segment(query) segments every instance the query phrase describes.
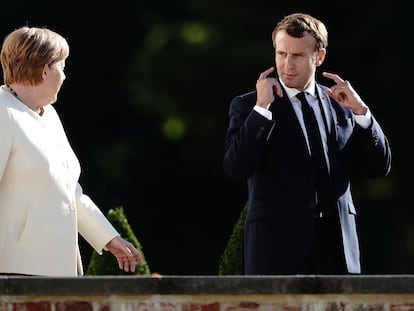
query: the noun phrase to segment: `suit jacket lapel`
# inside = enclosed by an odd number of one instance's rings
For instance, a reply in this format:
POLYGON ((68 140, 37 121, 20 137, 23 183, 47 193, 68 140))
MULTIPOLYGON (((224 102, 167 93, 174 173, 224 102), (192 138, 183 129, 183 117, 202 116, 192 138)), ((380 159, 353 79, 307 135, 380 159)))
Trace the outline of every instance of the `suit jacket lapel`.
MULTIPOLYGON (((353 126, 352 125, 353 122, 352 113, 348 110, 344 108, 337 102, 327 95, 326 95, 328 99, 331 118, 332 122, 331 126, 332 138, 331 142, 336 150, 341 150, 345 145, 349 137, 352 133, 353 126)), ((317 85, 319 92, 325 92, 326 86, 317 85)))
POLYGON ((316 84, 316 88, 318 99, 322 107, 324 115, 324 118, 326 118, 325 127, 327 138, 327 142, 330 150, 333 151, 332 148, 337 149, 336 143, 337 139, 337 122, 338 124, 337 114, 333 106, 334 102, 326 93, 326 87, 318 84, 316 84), (327 102, 327 107, 326 105, 327 102))

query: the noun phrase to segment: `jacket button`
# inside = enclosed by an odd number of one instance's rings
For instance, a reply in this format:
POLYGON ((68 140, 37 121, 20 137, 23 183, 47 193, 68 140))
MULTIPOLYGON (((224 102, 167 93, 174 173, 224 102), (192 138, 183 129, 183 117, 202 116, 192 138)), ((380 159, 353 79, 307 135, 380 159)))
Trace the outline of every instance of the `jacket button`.
POLYGON ((256 135, 256 138, 257 140, 261 138, 265 130, 265 129, 264 127, 260 127, 256 135))

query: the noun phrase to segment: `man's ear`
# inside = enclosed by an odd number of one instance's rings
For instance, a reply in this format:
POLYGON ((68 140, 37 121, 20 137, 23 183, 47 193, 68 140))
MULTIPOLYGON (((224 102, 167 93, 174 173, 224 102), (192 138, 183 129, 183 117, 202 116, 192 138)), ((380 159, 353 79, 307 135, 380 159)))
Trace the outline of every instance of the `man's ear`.
POLYGON ((316 55, 316 60, 315 64, 317 67, 321 65, 323 62, 325 58, 326 53, 326 49, 321 49, 320 51, 319 49, 317 56, 316 55))

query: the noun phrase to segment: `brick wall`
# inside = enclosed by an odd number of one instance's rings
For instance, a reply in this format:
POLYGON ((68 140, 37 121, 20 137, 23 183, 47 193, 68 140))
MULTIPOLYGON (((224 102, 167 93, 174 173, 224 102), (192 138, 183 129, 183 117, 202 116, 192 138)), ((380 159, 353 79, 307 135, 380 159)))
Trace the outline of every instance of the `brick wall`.
POLYGON ((121 276, 107 277, 58 278, 18 277, 0 277, 0 311, 133 311, 137 310, 144 311, 158 310, 163 311, 297 311, 361 311, 365 310, 374 311, 414 311, 414 276, 366 276, 326 277, 322 276, 262 277, 212 277, 166 276, 160 278, 146 277, 125 277, 121 276))

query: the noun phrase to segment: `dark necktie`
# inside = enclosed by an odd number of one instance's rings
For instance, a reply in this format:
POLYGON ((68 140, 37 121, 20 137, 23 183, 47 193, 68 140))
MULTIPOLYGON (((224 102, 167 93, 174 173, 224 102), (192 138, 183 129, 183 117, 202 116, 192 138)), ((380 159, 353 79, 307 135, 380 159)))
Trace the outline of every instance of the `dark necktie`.
POLYGON ((317 195, 317 213, 327 213, 333 210, 334 205, 333 196, 333 189, 329 173, 325 156, 319 127, 313 110, 307 101, 304 93, 300 92, 295 96, 301 101, 302 107, 302 111, 310 147, 312 164, 314 171, 317 195))

